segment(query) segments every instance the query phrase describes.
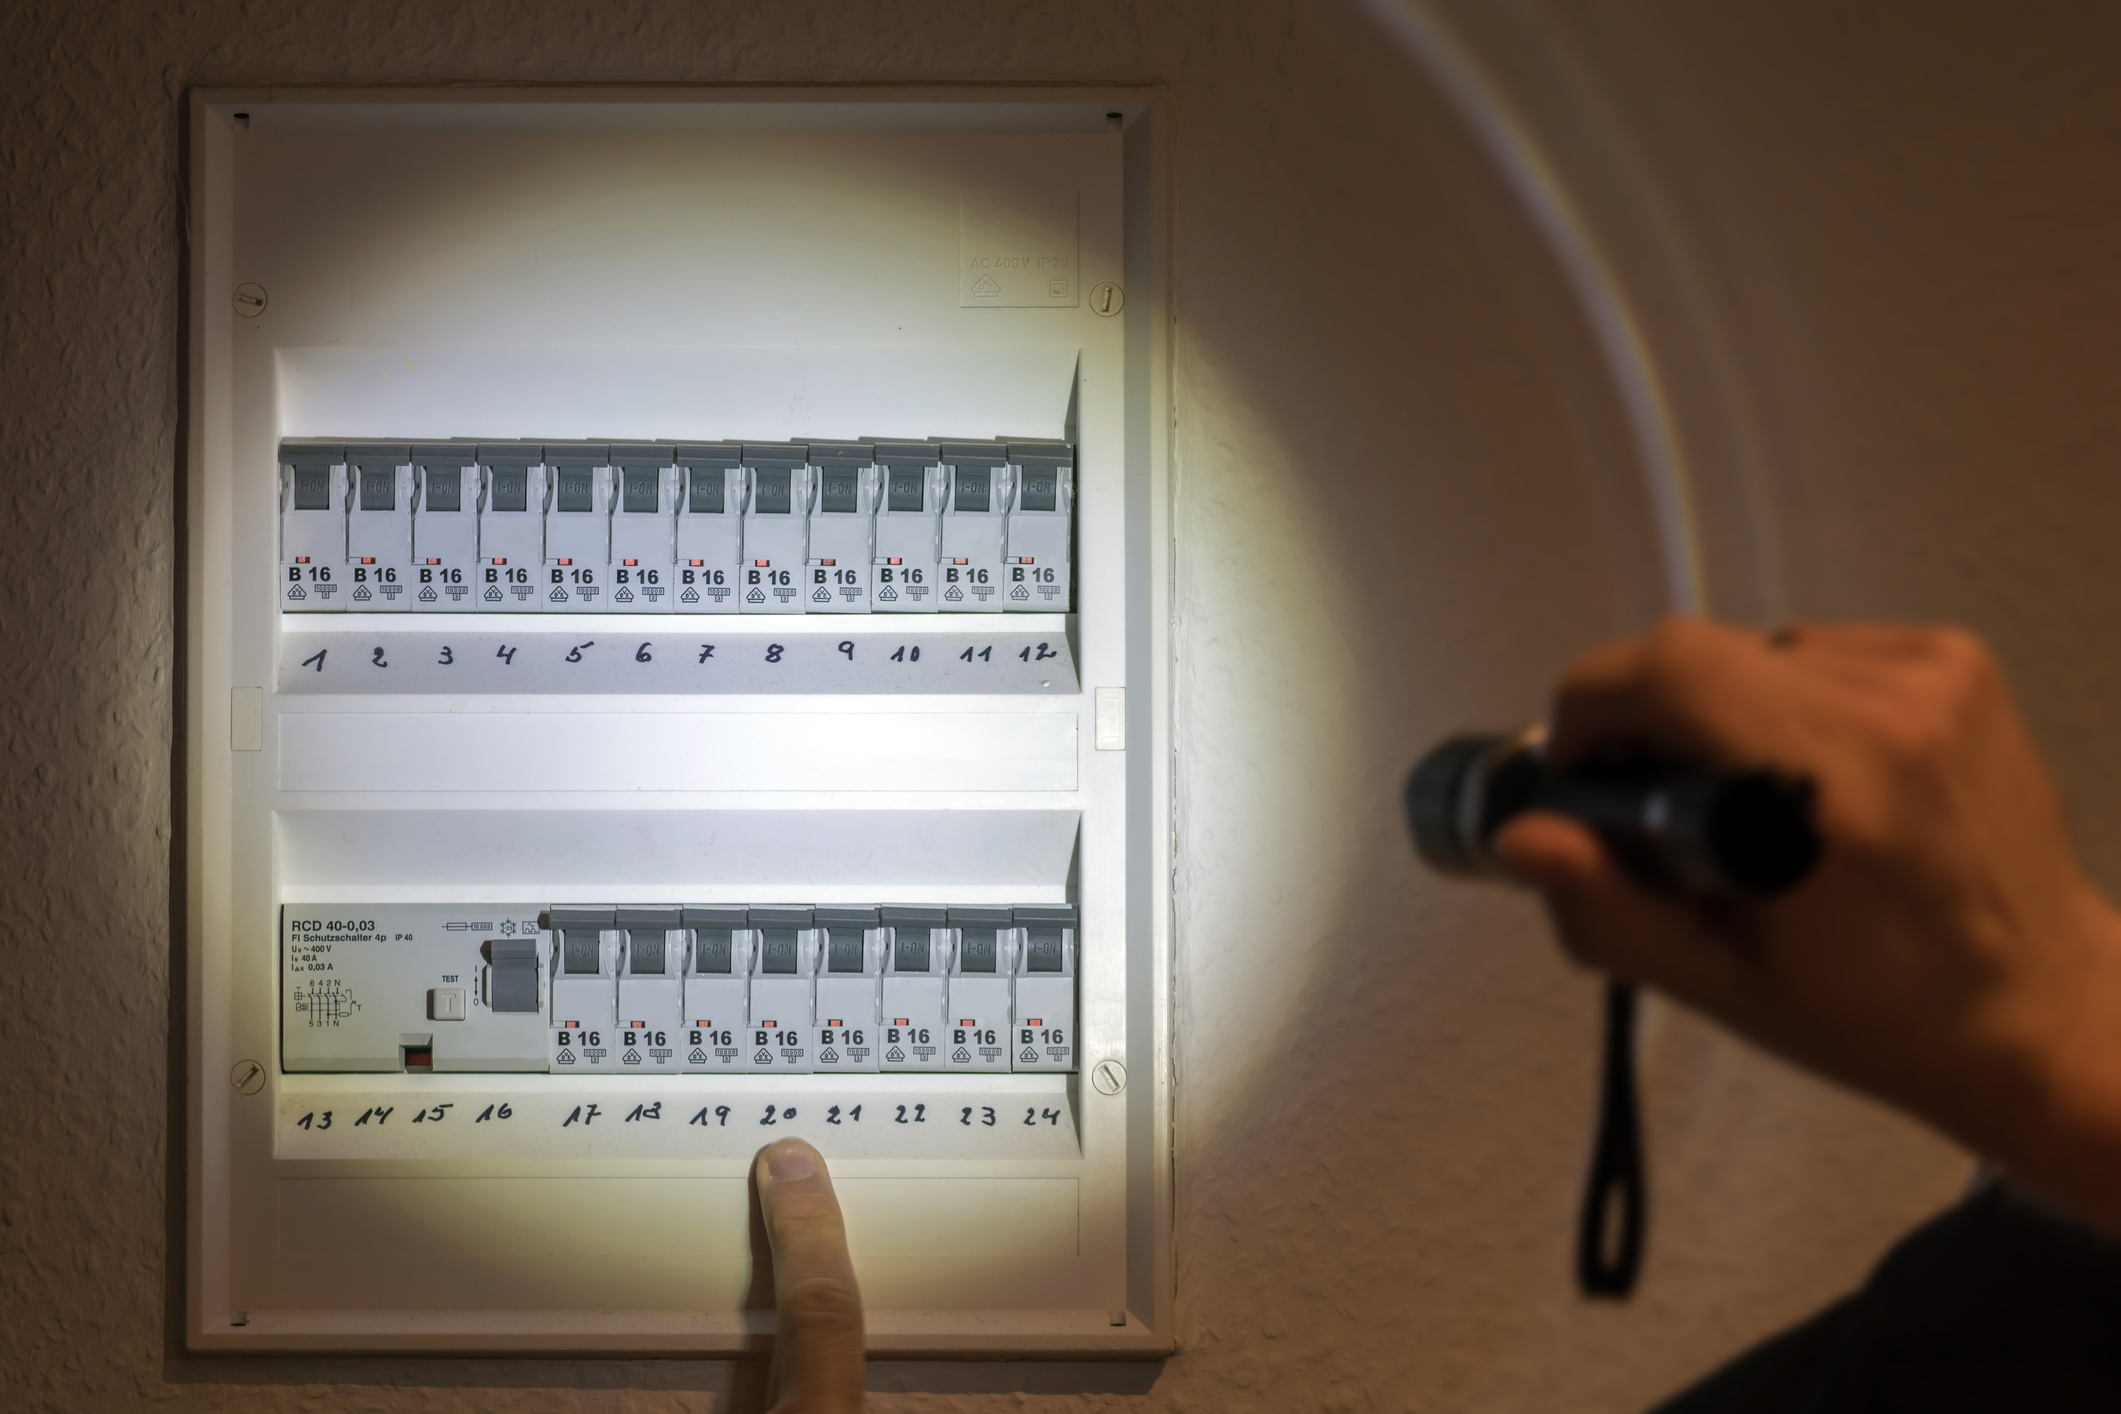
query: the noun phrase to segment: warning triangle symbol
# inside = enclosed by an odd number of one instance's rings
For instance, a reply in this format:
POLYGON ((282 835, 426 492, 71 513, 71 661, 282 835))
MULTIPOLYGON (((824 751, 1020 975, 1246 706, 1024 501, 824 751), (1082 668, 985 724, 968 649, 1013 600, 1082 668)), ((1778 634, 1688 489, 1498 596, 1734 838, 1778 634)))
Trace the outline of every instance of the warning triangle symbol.
POLYGON ((971 1058, 966 1048, 960 1046, 953 1054, 951 1058, 953 1063, 960 1064, 968 1064, 971 1058))
POLYGON ((571 1051, 562 1051, 558 1058, 558 1064, 566 1065, 570 1065, 574 1063, 573 1055, 571 1051))
POLYGON ((689 603, 697 603, 699 597, 696 589, 688 587, 681 597, 682 602, 689 603))
POLYGON ((896 601, 898 596, 893 588, 886 586, 879 594, 879 599, 885 601, 896 601))
POLYGON ((555 586, 550 593, 549 597, 552 601, 563 602, 569 597, 564 587, 555 586))
POLYGON ((298 584, 293 586, 290 590, 287 597, 291 600, 305 600, 307 595, 303 587, 298 584))
POLYGON ((771 1054, 763 1048, 759 1050, 754 1058, 756 1064, 771 1064, 772 1060, 771 1054))
POLYGON ((764 598, 763 592, 755 587, 746 596, 747 602, 756 603, 764 603, 764 598))
POLYGON ((823 602, 830 602, 830 594, 826 588, 820 587, 814 592, 813 597, 814 601, 823 602))
POLYGON ((697 1047, 692 1050, 688 1059, 690 1064, 704 1064, 707 1058, 703 1050, 697 1047))
POLYGON ((623 1064, 633 1065, 637 1065, 641 1063, 638 1051, 629 1051, 625 1056, 623 1060, 623 1064))
POLYGON ((418 597, 421 602, 436 602, 438 596, 435 593, 432 587, 428 586, 423 588, 418 597))
POLYGON ((352 597, 358 600, 367 600, 373 598, 368 588, 364 585, 356 589, 352 597))
POLYGON ((952 601, 961 601, 963 597, 962 590, 953 584, 945 593, 945 598, 952 601))
POLYGON ((1034 1062, 1037 1058, 1035 1050, 1028 1047, 1020 1055, 1019 1060, 1025 1062, 1034 1062))
POLYGON ((633 596, 630 589, 622 587, 618 591, 614 598, 616 602, 632 602, 633 596))
POLYGON ((890 1049, 885 1058, 887 1061, 896 1063, 904 1061, 905 1057, 902 1049, 896 1046, 890 1049))
POLYGON ((991 275, 983 275, 972 287, 972 293, 977 296, 991 297, 997 295, 1001 292, 1001 287, 991 275))
POLYGON ((836 1050, 828 1047, 821 1053, 819 1060, 825 1064, 837 1064, 840 1058, 836 1050))
POLYGON ((497 586, 489 586, 484 595, 484 599, 490 602, 498 602, 502 600, 503 596, 497 586))
POLYGON ((1011 591, 1010 598, 1018 600, 1027 600, 1029 596, 1026 588, 1022 585, 1018 585, 1011 591))

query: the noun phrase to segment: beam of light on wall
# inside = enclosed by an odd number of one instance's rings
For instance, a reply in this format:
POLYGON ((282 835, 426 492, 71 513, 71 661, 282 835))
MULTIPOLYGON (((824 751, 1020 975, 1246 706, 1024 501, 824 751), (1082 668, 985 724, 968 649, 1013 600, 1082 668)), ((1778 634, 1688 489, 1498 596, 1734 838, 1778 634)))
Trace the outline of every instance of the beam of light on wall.
POLYGON ((1443 19, 1419 0, 1359 0, 1462 121, 1528 219, 1564 277, 1597 346, 1626 417, 1653 511, 1667 608, 1697 614, 1710 609, 1692 477, 1665 378, 1613 264, 1582 209, 1501 88, 1443 19))

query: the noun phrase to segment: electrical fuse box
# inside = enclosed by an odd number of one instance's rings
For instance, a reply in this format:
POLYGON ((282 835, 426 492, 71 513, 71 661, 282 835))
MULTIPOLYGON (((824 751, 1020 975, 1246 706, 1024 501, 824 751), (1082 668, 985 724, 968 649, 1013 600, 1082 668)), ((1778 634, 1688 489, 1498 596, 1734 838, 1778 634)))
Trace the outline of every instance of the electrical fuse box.
POLYGON ((608 568, 613 507, 613 472, 605 445, 546 444, 543 457, 551 475, 551 491, 546 510, 544 571, 546 580, 537 603, 547 612, 599 612, 611 608, 608 568))
POLYGON ((935 613, 941 608, 939 569, 942 509, 947 495, 947 471, 937 460, 936 448, 928 443, 876 443, 874 450, 881 481, 874 531, 874 608, 876 612, 935 613))
POLYGON ((1013 486, 1003 548, 1006 589, 1002 605, 1007 612, 1057 612, 1070 608, 1072 595, 1073 450, 1065 443, 1010 443, 1006 452, 1012 467, 1013 486))
POLYGON ((646 445, 614 444, 609 451, 615 483, 615 507, 611 519, 610 574, 611 610, 637 613, 669 613, 674 607, 673 581, 676 510, 681 472, 669 448, 646 445))
POLYGON ((807 611, 867 613, 871 608, 875 516, 880 477, 871 446, 858 444, 811 443, 807 452, 818 484, 809 520, 806 571, 807 611))
POLYGON ((411 609, 409 586, 411 563, 413 480, 410 447, 403 445, 354 445, 347 448, 351 492, 348 531, 347 572, 351 582, 346 609, 364 612, 399 612, 411 609))
POLYGON ((541 445, 481 443, 476 454, 484 472, 485 490, 478 509, 480 574, 477 607, 482 612, 534 612, 542 606, 538 581, 542 580, 545 539, 545 509, 549 488, 549 469, 543 464, 541 445))
POLYGON ((749 984, 754 950, 747 909, 741 906, 701 906, 682 909, 682 926, 690 936, 690 959, 685 975, 684 1016, 686 1023, 684 1070, 691 1073, 731 1075, 751 1073, 746 1031, 749 1024, 749 984))
POLYGON ((556 1073, 617 1072, 616 1010, 618 961, 624 937, 615 927, 615 908, 555 907, 549 911, 549 923, 554 939, 551 967, 550 1003, 551 1067, 556 1073))
POLYGON ((826 1154, 846 1213, 874 1353, 1006 1358, 1152 1356, 1168 1349, 1170 868, 1168 368, 1161 148, 1141 136, 1153 95, 822 90, 793 104, 669 87, 615 107, 607 94, 193 93, 190 276, 183 754, 186 1344, 214 1354, 732 1356, 756 1349, 773 1317, 754 1303, 748 1169, 761 1143, 799 1135, 826 1154), (535 281, 509 260, 465 259, 465 229, 432 216, 442 189, 539 253, 535 281), (734 191, 744 209, 812 211, 827 192, 833 220, 721 221, 734 191), (653 212, 582 240, 583 211, 653 212), (1071 911, 1054 972, 1043 911, 1071 911))
POLYGON ((650 1074, 676 1074, 683 1070, 685 1026, 684 1003, 687 944, 680 907, 621 907, 616 912, 617 931, 622 935, 617 991, 618 1063, 622 1071, 650 1074))
POLYGON ((801 582, 807 556, 807 531, 815 478, 802 445, 746 443, 741 452, 750 491, 743 518, 741 613, 801 614, 808 609, 801 582))
POLYGON ((944 1020, 954 935, 947 926, 947 910, 938 907, 886 906, 881 911, 885 948, 880 1017, 883 1042, 880 1069, 890 1072, 940 1072, 948 1070, 944 1020))
POLYGON ((674 453, 682 478, 676 525, 676 613, 735 613, 739 611, 744 510, 748 485, 738 444, 678 446, 674 453))
POLYGON ((410 609, 415 612, 469 612, 474 610, 478 579, 478 503, 482 486, 475 445, 467 444, 414 444, 410 449, 414 473, 410 589, 410 609))
POLYGON ((946 1058, 951 1071, 1007 1071, 1010 1067, 1008 1036, 1015 947, 1013 911, 1009 908, 955 907, 948 909, 948 924, 956 935, 955 954, 948 976, 946 1058))
POLYGON ((298 612, 335 612, 345 609, 343 596, 347 530, 348 475, 343 447, 281 443, 278 456, 280 521, 280 601, 283 609, 298 612))
POLYGON ((874 1073, 880 1068, 879 1022, 884 955, 884 934, 880 926, 880 911, 874 907, 820 906, 814 910, 814 923, 822 954, 814 990, 818 1048, 812 1065, 815 1072, 874 1073))
POLYGON ((1079 913, 1075 906, 1035 906, 1014 908, 1016 964, 1012 993, 1012 1071, 1069 1071, 1075 1069, 1076 935, 1079 913))
POLYGON ((938 453, 949 472, 949 497, 941 522, 942 612, 1001 612, 1005 609, 1003 552, 1014 477, 1003 446, 988 444, 944 444, 938 453))
POLYGON ((755 936, 756 958, 749 995, 749 1059, 756 1072, 796 1074, 811 1071, 815 1047, 814 1005, 819 945, 812 924, 812 910, 801 908, 753 908, 749 910, 749 924, 755 936))

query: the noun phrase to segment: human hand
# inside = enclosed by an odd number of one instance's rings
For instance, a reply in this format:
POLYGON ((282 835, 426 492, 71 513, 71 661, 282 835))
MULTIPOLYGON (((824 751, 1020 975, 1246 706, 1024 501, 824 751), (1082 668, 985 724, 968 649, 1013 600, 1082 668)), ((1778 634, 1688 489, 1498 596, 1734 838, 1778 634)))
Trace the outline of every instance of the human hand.
POLYGON ((1705 904, 1648 888, 1616 864, 1587 829, 1554 814, 1529 814, 1513 822, 1495 841, 1501 859, 1542 890, 1569 952, 1604 972, 1659 988, 1791 1059, 1912 1110, 2106 1224, 2121 1229, 2121 922, 2081 872, 2054 788, 1993 659, 1971 636, 1950 629, 1802 626, 1775 638, 1696 620, 1671 619, 1646 638, 1613 644, 1580 659, 1560 684, 1546 752, 1562 768, 1611 748, 1645 748, 1678 762, 1714 770, 1765 766, 1812 779, 1825 853, 1812 875, 1785 895, 1705 904))
POLYGON ((823 1157, 808 1143, 790 1137, 763 1148, 754 1162, 754 1175, 773 1261, 777 1325, 773 1361, 771 1414, 858 1414, 863 1407, 865 1349, 862 1305, 849 1254, 842 1217, 823 1157))

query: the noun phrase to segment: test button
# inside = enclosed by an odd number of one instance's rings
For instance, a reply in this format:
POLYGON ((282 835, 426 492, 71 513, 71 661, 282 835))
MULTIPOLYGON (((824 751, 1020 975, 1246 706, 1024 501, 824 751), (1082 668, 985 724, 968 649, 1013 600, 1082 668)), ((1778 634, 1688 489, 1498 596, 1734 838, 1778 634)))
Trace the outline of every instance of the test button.
POLYGON ((435 988, 428 991, 428 1015, 430 1020, 445 1021, 463 1020, 466 1016, 466 991, 462 988, 435 988))

